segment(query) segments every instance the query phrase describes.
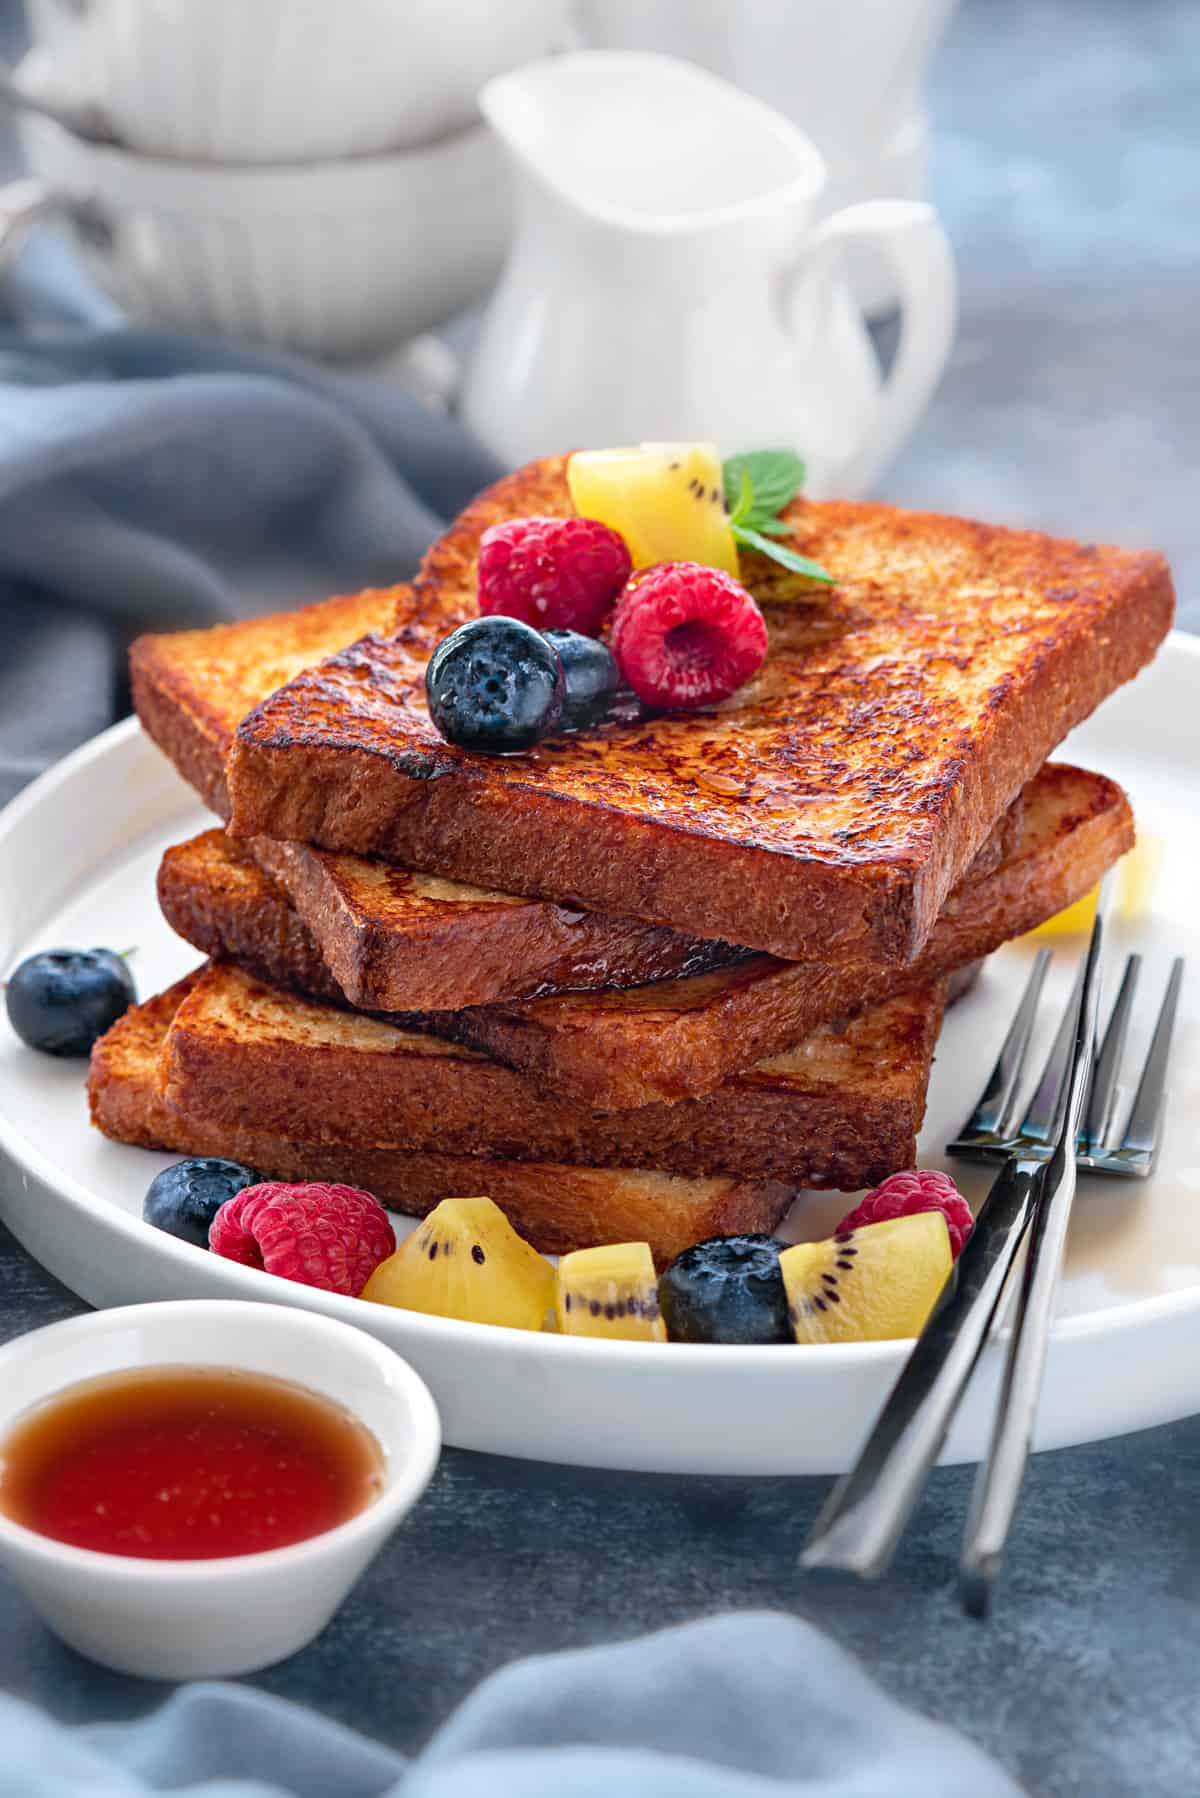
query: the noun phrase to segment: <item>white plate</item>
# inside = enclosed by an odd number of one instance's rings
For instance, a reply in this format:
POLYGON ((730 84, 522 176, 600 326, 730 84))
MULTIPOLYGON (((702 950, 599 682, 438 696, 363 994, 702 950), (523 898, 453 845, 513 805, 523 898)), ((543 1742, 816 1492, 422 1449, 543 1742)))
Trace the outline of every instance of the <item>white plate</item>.
MULTIPOLYGON (((0 1213, 25 1246, 60 1279, 96 1305, 204 1295, 258 1298, 308 1306, 367 1328, 404 1354, 435 1391, 450 1444, 575 1464, 700 1473, 814 1473, 841 1470, 853 1454, 906 1354, 901 1343, 794 1349, 609 1344, 461 1325, 324 1294, 218 1259, 144 1225, 139 1213, 146 1184, 169 1159, 108 1143, 87 1126, 82 1063, 60 1063, 27 1050, 0 1024, 0 1213)), ((1061 752, 1126 783, 1144 829, 1166 841, 1150 919, 1126 933, 1147 951, 1145 1006, 1158 992, 1170 952, 1192 953, 1176 1041, 1169 1135, 1157 1175, 1147 1184, 1082 1179, 1036 1441, 1042 1449, 1104 1437, 1200 1411, 1200 817, 1200 644, 1175 635, 1149 671, 1110 701, 1061 752)), ((135 946, 138 988, 149 995, 194 965, 195 954, 173 936, 157 912, 153 880, 161 849, 204 825, 193 797, 131 721, 97 738, 27 790, 0 819, 0 968, 51 944, 135 946)), ((981 987, 950 1015, 942 1037, 921 1146, 923 1162, 944 1165, 940 1148, 964 1116, 989 1067, 1028 962, 1029 946, 1017 943, 993 958, 981 987)), ((990 1349, 947 1447, 948 1460, 978 1458, 986 1439, 1000 1357, 990 1349)), ((850 1204, 838 1195, 812 1196, 793 1210, 792 1233, 820 1236, 850 1204)), ((1063 994, 1073 958, 1070 945, 1057 957, 1052 998, 1063 994)), ((988 1177, 959 1165, 954 1170, 977 1200, 988 1177)))

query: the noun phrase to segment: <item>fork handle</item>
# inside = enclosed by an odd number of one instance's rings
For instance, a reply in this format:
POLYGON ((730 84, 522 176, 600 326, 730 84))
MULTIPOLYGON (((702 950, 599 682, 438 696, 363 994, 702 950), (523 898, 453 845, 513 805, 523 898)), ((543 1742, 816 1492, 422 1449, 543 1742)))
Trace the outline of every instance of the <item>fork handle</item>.
POLYGON ((1076 1182, 1075 1153, 1059 1153, 1047 1170, 1047 1186, 1035 1212, 991 1444, 975 1481, 960 1565, 960 1585, 964 1606, 972 1615, 983 1616, 1022 1488, 1042 1383, 1055 1296, 1076 1182))
POLYGON ((981 1617, 986 1614, 991 1589, 1020 1495, 1039 1402, 1059 1276, 1076 1185, 1076 1147, 1094 1073, 1102 957, 1106 927, 1106 893, 1102 892, 1086 958, 1081 966, 1075 1009, 1073 1049, 1055 1147, 1035 1202, 1030 1245, 1009 1343, 990 1445, 976 1479, 960 1562, 960 1592, 967 1613, 981 1617))
POLYGON ((836 1567, 871 1578, 884 1571, 936 1461, 963 1393, 986 1342, 1001 1293, 1037 1203, 1047 1164, 1015 1157, 1006 1162, 987 1196, 953 1274, 895 1385, 855 1466, 837 1485, 817 1521, 802 1558, 806 1566, 836 1567))

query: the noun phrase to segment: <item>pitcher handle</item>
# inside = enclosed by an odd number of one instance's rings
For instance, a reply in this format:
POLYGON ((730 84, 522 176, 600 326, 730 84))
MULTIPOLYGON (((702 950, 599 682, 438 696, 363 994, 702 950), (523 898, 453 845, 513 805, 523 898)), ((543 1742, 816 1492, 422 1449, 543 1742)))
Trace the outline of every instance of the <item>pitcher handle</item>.
POLYGON ((821 223, 808 240, 798 281, 826 280, 852 244, 869 243, 883 254, 892 272, 900 300, 900 334, 894 360, 882 387, 868 436, 840 474, 848 492, 868 491, 919 419, 946 366, 952 346, 957 313, 957 284, 951 248, 933 208, 924 202, 874 201, 848 206, 821 223))

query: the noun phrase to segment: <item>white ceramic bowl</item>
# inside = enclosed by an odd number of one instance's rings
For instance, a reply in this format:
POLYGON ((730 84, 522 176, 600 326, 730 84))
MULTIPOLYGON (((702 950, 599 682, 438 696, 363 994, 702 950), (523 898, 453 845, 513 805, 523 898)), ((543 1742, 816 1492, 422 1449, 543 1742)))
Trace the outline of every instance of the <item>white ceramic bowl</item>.
POLYGON ((385 1456, 384 1490, 373 1504, 333 1530, 281 1549, 235 1557, 190 1561, 144 1560, 74 1548, 28 1530, 0 1513, 0 1560, 51 1629, 76 1650, 123 1673, 174 1680, 238 1675, 270 1665, 303 1647, 324 1627, 382 1544, 424 1491, 437 1463, 441 1440, 438 1414, 427 1387, 405 1361, 377 1340, 341 1322, 281 1306, 247 1302, 199 1300, 141 1305, 78 1317, 20 1337, 0 1351, 0 1435, 7 1431, 22 1412, 77 1381, 126 1369, 182 1364, 230 1367, 295 1381, 349 1409, 377 1437, 385 1456))
POLYGON ((20 130, 28 167, 64 205, 92 277, 136 320, 178 327, 200 327, 342 361, 366 361, 443 322, 479 298, 493 284, 509 237, 510 191, 504 156, 486 128, 474 128, 430 148, 389 155, 271 168, 234 167, 159 160, 85 142, 45 119, 25 117, 20 130))
POLYGON ((475 92, 484 79, 551 50, 564 34, 561 0, 358 0, 26 0, 35 51, 23 69, 22 82, 48 100, 102 112, 118 140, 145 154, 198 160, 268 162, 357 155, 417 145, 465 127, 476 118, 475 92))

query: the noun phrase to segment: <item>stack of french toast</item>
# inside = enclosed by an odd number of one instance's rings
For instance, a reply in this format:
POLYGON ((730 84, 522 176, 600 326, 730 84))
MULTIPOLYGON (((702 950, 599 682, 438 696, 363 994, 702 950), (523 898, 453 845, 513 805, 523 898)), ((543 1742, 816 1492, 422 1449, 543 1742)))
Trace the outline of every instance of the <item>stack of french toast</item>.
POLYGON ((708 710, 640 716, 550 738, 521 756, 474 755, 439 736, 425 703, 425 667, 438 644, 475 614, 478 542, 498 520, 571 513, 564 458, 534 464, 484 493, 427 554, 415 583, 209 630, 141 638, 132 651, 133 693, 143 727, 221 822, 165 854, 157 886, 165 918, 207 960, 178 985, 130 1011, 96 1047, 90 1085, 94 1122, 121 1142, 240 1161, 275 1179, 333 1180, 368 1189, 395 1211, 421 1216, 446 1196, 488 1194, 537 1248, 550 1252, 638 1239, 662 1262, 709 1235, 774 1229, 802 1189, 858 1190, 912 1165, 943 1008, 982 957, 1085 896, 1135 839, 1126 796, 1103 775, 1046 760, 1068 731, 1150 658, 1171 623, 1171 579, 1161 558, 872 505, 796 500, 786 515, 796 547, 832 572, 832 586, 799 586, 774 564, 747 554, 741 574, 768 622, 768 659, 741 692, 708 710))

